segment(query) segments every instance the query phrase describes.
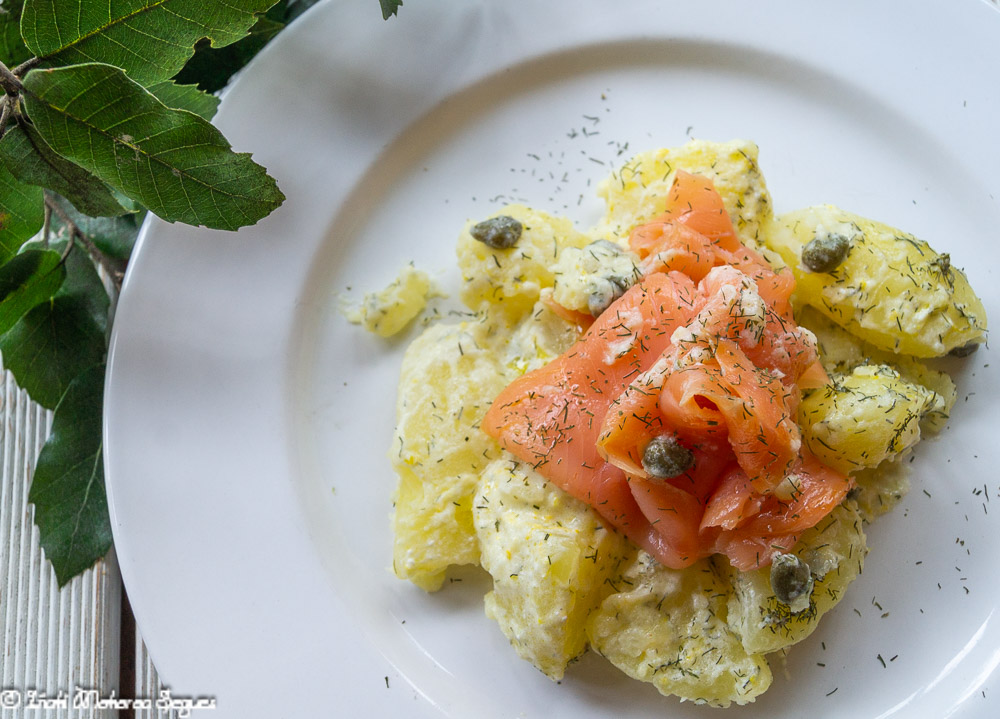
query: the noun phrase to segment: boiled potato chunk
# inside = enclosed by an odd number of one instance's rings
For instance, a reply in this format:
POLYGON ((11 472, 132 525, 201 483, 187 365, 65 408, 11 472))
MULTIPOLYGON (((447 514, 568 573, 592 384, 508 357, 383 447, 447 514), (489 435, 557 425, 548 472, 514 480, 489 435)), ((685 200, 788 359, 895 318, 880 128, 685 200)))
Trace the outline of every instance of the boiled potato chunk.
POLYGON ((484 466, 500 455, 499 446, 480 429, 478 424, 498 392, 515 378, 550 361, 568 348, 577 337, 577 329, 540 303, 511 330, 502 320, 485 313, 468 322, 434 325, 417 338, 407 350, 402 364, 396 426, 390 457, 399 478, 394 517, 394 567, 396 574, 430 591, 440 588, 448 565, 479 563, 479 549, 472 521, 472 500, 484 466))
POLYGON ((597 241, 582 249, 568 248, 561 253, 559 260, 552 268, 556 278, 552 296, 557 303, 570 310, 596 316, 641 278, 638 256, 611 241, 597 241))
POLYGON ((770 566, 745 573, 730 568, 734 591, 728 601, 728 621, 731 628, 742 637, 742 644, 748 653, 764 653, 776 651, 802 640, 814 631, 822 615, 838 603, 849 583, 860 574, 867 549, 861 515, 853 501, 848 501, 836 508, 816 526, 804 533, 792 552, 809 565, 814 581, 808 608, 795 612, 778 600, 771 588, 770 566))
POLYGON ((497 445, 477 427, 493 399, 507 382, 494 346, 495 328, 482 320, 455 324, 438 324, 427 329, 408 347, 403 360, 397 406, 397 423, 389 455, 400 478, 394 513, 394 570, 399 577, 407 579, 430 591, 439 588, 449 565, 478 563, 479 550, 472 521, 472 503, 480 471, 500 453, 497 445))
POLYGON ((429 276, 424 272, 415 268, 411 263, 403 268, 398 277, 382 290, 366 294, 360 305, 347 311, 346 316, 349 321, 363 326, 369 331, 382 337, 390 337, 400 332, 415 318, 422 312, 430 298, 438 295, 429 276))
POLYGON ((888 365, 898 372, 903 380, 912 384, 920 385, 934 393, 932 402, 920 422, 921 432, 925 434, 936 432, 943 428, 957 399, 957 387, 947 373, 932 369, 918 359, 881 350, 852 335, 817 310, 806 306, 796 312, 796 319, 816 335, 822 364, 829 374, 848 374, 857 366, 869 364, 881 364, 888 365))
POLYGON ((738 140, 722 143, 695 140, 677 148, 655 150, 639 154, 601 183, 598 192, 606 201, 607 211, 603 226, 598 228, 598 235, 626 238, 633 227, 646 223, 664 212, 666 198, 678 169, 710 178, 718 191, 741 239, 756 247, 762 245, 762 234, 772 217, 772 202, 758 163, 758 148, 754 143, 738 140))
POLYGON ((536 305, 530 314, 518 324, 510 335, 505 347, 503 365, 509 382, 528 372, 540 368, 569 349, 579 336, 578 328, 557 315, 541 300, 536 305))
POLYGON ((986 337, 986 316, 984 307, 970 286, 963 272, 951 264, 948 255, 937 253, 925 242, 887 225, 869 220, 830 205, 823 205, 788 213, 777 218, 767 241, 792 269, 797 281, 796 299, 814 307, 853 334, 881 349, 918 357, 937 357, 967 345, 984 342, 986 337), (807 244, 818 238, 825 241, 843 237, 849 247, 846 257, 831 271, 811 271, 801 259, 807 244))
POLYGON ((587 631, 592 647, 629 676, 653 684, 663 694, 718 707, 751 702, 771 685, 772 675, 764 655, 746 652, 739 637, 727 624, 727 598, 732 590, 727 579, 721 578, 710 560, 703 560, 684 570, 672 570, 661 565, 641 550, 617 584, 619 591, 607 597, 588 622, 587 631))
MULTIPOLYGON (((817 346, 821 363, 829 374, 839 374, 848 373, 856 366, 869 364, 869 349, 881 354, 881 352, 841 327, 817 310, 807 305, 795 309, 795 318, 798 323, 813 332, 817 339, 817 346)), ((897 357, 888 353, 884 353, 889 356, 897 357)), ((878 361, 885 364, 890 363, 878 361)))
POLYGON ((855 367, 850 375, 834 375, 832 384, 815 390, 802 401, 799 408, 799 421, 803 439, 814 454, 826 464, 845 473, 864 468, 874 467, 910 447, 920 439, 920 419, 934 404, 935 394, 922 386, 905 382, 896 371, 885 365, 855 367))
POLYGON ((865 521, 870 523, 896 506, 910 488, 909 475, 909 464, 905 459, 905 455, 901 455, 883 462, 874 468, 860 470, 852 475, 857 485, 851 495, 855 497, 860 512, 865 521))
POLYGON ((509 458, 491 463, 483 472, 474 507, 474 522, 481 549, 481 564, 493 576, 494 588, 485 597, 487 615, 495 619, 519 655, 553 679, 562 678, 567 664, 585 650, 587 641, 583 623, 611 588, 607 581, 620 567, 628 545, 622 536, 605 528, 597 514, 584 504, 551 484, 527 465, 509 458))
POLYGON ((470 230, 477 223, 469 222, 459 237, 457 246, 458 262, 464 280, 460 298, 470 309, 498 313, 513 324, 529 313, 540 296, 542 289, 553 287, 554 278, 551 268, 557 260, 562 249, 566 247, 583 247, 591 242, 588 237, 576 231, 569 219, 556 217, 519 205, 509 205, 490 217, 506 215, 518 220, 524 228, 515 246, 505 249, 494 249, 473 237, 470 230))

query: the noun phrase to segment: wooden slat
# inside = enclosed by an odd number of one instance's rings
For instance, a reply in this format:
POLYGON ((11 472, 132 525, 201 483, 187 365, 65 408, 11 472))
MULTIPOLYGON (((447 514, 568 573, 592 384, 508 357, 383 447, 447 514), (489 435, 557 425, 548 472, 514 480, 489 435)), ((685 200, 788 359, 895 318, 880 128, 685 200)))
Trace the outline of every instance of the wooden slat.
MULTIPOLYGON (((158 698, 162 685, 140 635, 136 633, 135 648, 135 696, 142 697, 158 698)), ((135 719, 176 719, 177 711, 159 712, 152 710, 139 709, 135 711, 135 719)))

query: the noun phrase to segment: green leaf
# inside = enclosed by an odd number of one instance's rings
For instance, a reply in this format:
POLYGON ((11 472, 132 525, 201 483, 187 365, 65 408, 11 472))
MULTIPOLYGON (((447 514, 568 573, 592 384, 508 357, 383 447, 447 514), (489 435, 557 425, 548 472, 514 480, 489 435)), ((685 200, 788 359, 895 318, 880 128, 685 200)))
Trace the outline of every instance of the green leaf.
POLYGON ((126 212, 107 186, 86 170, 55 153, 38 133, 32 125, 11 126, 0 141, 0 160, 15 177, 22 182, 51 189, 67 198, 77 209, 86 214, 96 216, 117 216, 126 212))
POLYGON ((104 330, 94 321, 91 307, 85 298, 77 295, 63 295, 38 305, 25 314, 9 331, 0 336, 0 349, 5 367, 11 371, 20 386, 37 402, 47 408, 54 408, 71 382, 85 369, 104 360, 105 350, 104 330))
POLYGON ((27 500, 35 505, 35 520, 46 557, 53 567, 60 587, 91 566, 109 550, 112 543, 112 534, 104 482, 102 424, 102 406, 105 368, 103 364, 88 368, 72 381, 56 407, 51 432, 37 460, 27 500))
POLYGON ((399 9, 403 4, 402 0, 379 0, 381 7, 384 20, 388 20, 392 16, 396 15, 399 9))
POLYGON ((222 48, 213 48, 207 41, 199 42, 192 57, 178 74, 176 78, 178 82, 193 83, 207 92, 214 92, 225 87, 234 73, 246 65, 260 50, 284 28, 284 24, 265 16, 260 18, 250 30, 249 35, 238 42, 222 48))
POLYGON ((23 243, 34 235, 42 228, 44 221, 44 198, 42 188, 32 185, 26 185, 17 180, 1 162, 0 164, 0 262, 5 262, 16 253, 23 243))
POLYGON ((102 253, 109 257, 125 262, 129 260, 144 219, 146 215, 146 210, 116 218, 80 218, 77 225, 102 253))
POLYGON ((66 278, 56 297, 72 297, 78 300, 88 311, 93 322, 103 333, 107 333, 110 301, 104 284, 99 275, 92 259, 78 244, 65 260, 66 278))
POLYGON ((23 80, 24 106, 39 132, 56 152, 81 166, 165 220, 230 230, 255 223, 279 206, 284 198, 271 177, 245 153, 234 153, 227 140, 210 123, 189 112, 170 109, 117 68, 101 64, 86 64, 51 70, 31 70, 23 80))
MULTIPOLYGON (((37 239, 25 244, 21 253, 31 250, 46 249, 54 251, 64 258, 62 263, 65 270, 65 278, 54 297, 70 296, 79 299, 88 310, 95 324, 103 331, 107 330, 110 302, 104 282, 101 280, 94 262, 81 244, 77 242, 71 252, 66 250, 69 239, 69 232, 62 225, 56 213, 52 213, 50 230, 55 230, 59 233, 46 244, 43 240, 37 239)), ((67 210, 64 202, 61 207, 67 210)), ((90 218, 97 221, 101 218, 90 218)))
POLYGON ((0 5, 0 59, 8 68, 12 68, 30 58, 31 54, 22 40, 20 29, 20 22, 24 0, 4 0, 0 5))
MULTIPOLYGON (((130 256, 140 227, 145 216, 145 210, 117 217, 92 217, 81 214, 69 205, 57 198, 68 217, 104 255, 117 260, 126 261, 130 256)), ((68 237, 68 229, 54 212, 50 218, 50 229, 53 235, 61 237, 68 237)))
MULTIPOLYGON (((78 243, 64 260, 66 277, 55 297, 75 297, 86 307, 94 323, 103 332, 107 332, 110 301, 105 286, 98 273, 94 262, 83 248, 78 243)), ((66 241, 57 241, 49 244, 54 249, 64 252, 66 241)))
POLYGON ((31 309, 40 303, 49 300, 61 287, 66 274, 58 252, 43 250, 29 250, 16 255, 0 267, 0 334, 6 332, 31 309))
POLYGON ((147 90, 169 108, 188 110, 208 121, 212 119, 217 111, 220 102, 219 98, 203 91, 193 84, 178 84, 172 81, 166 81, 148 86, 147 90))
POLYGON ((265 17, 280 23, 285 21, 287 13, 288 13, 290 4, 295 2, 295 0, 279 0, 269 9, 265 15, 265 17))
POLYGON ((140 83, 148 84, 173 77, 191 56, 196 42, 207 37, 216 48, 239 41, 256 21, 256 16, 274 5, 276 0, 123 0, 117 2, 88 0, 26 0, 20 29, 27 47, 49 67, 94 62, 107 63, 121 68, 140 83))

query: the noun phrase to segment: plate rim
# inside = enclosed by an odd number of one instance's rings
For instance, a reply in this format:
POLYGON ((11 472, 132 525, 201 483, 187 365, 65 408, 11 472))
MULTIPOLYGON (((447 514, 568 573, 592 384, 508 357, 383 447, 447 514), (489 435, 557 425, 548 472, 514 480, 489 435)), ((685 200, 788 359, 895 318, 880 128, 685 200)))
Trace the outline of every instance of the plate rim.
MULTIPOLYGON (((123 509, 116 501, 116 488, 119 484, 117 469, 120 463, 119 448, 119 438, 113 434, 117 419, 112 414, 122 401, 121 393, 128 391, 120 385, 119 376, 123 369, 118 365, 121 349, 129 340, 127 333, 134 330, 134 325, 128 325, 128 319, 124 325, 116 321, 112 331, 111 348, 109 352, 105 401, 106 411, 104 423, 106 455, 105 460, 106 483, 116 546, 126 584, 131 582, 133 590, 139 589, 138 566, 129 537, 122 534, 119 512, 123 509)), ((165 225, 150 219, 143 225, 122 294, 123 306, 127 318, 134 285, 141 281, 133 276, 152 270, 143 269, 148 262, 146 256, 152 252, 147 247, 151 242, 150 235, 165 232, 165 225)), ((258 68, 295 41, 294 26, 286 35, 267 48, 228 92, 226 96, 241 92, 241 83, 248 84, 258 68)), ((334 13, 340 4, 329 2, 316 6, 297 22, 302 22, 323 13, 334 13)), ((143 624, 152 621, 146 614, 140 590, 133 593, 141 606, 136 607, 136 615, 143 624)), ((228 105, 224 102, 220 120, 226 123, 236 122, 226 112, 228 105)), ((644 1, 631 4, 637 7, 652 7, 654 3, 644 1)), ((467 84, 468 79, 460 76, 453 81, 458 85, 467 84)), ((155 657, 160 649, 151 646, 151 654, 155 657)), ((727 5, 721 1, 705 5, 727 5)), ((436 3, 435 9, 448 3, 436 3)), ((522 5, 529 6, 530 2, 523 0, 522 5)), ((395 20, 406 21, 405 15, 395 20)), ((788 2, 775 3, 787 6, 788 2)), ((518 7, 517 2, 510 7, 518 7)))

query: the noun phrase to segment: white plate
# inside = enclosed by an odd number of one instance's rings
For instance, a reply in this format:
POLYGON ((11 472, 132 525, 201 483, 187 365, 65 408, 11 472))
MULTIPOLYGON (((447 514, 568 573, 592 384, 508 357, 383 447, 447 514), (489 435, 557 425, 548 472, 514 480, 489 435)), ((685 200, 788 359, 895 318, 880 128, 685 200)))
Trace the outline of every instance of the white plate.
MULTIPOLYGON (((106 403, 106 467, 118 557, 142 635, 173 694, 217 696, 216 717, 332 716, 585 717, 701 716, 706 712, 631 681, 591 654, 556 685, 519 659, 481 608, 485 582, 474 571, 432 596, 392 577, 390 565, 390 499, 395 480, 386 458, 403 340, 387 343, 345 323, 336 297, 381 287, 409 260, 456 288, 453 242, 462 224, 516 198, 589 226, 600 212, 593 185, 632 151, 702 139, 753 138, 778 210, 829 201, 907 229, 939 246, 967 271, 995 320, 1000 314, 996 235, 1000 220, 997 199, 1000 15, 983 1, 736 2, 415 0, 385 24, 374 0, 319 5, 265 51, 226 96, 218 122, 238 150, 253 151, 289 196, 284 206, 258 225, 231 235, 152 221, 146 228, 128 273, 115 324, 106 403)), ((786 679, 777 662, 775 686, 741 717, 986 717, 1000 713, 998 602, 1000 489, 992 397, 1000 385, 997 364, 982 350, 958 370, 961 397, 948 431, 922 446, 914 465, 914 489, 897 510, 870 529, 872 551, 864 575, 814 636, 791 651, 786 679)))

